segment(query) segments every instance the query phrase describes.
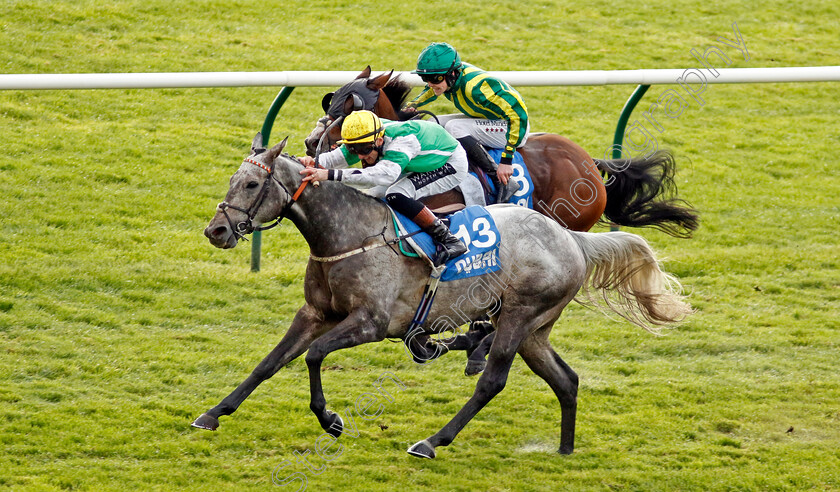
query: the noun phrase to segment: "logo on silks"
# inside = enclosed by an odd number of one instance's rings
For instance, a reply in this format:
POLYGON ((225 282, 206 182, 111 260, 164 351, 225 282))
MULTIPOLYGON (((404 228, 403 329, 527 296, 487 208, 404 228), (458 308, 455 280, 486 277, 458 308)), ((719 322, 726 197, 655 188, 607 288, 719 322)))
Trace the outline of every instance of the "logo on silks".
MULTIPOLYGON (((513 169, 513 174, 510 179, 517 181, 520 186, 519 190, 509 199, 508 203, 510 203, 528 208, 533 210, 533 202, 532 198, 533 188, 533 183, 523 159, 519 152, 514 152, 512 165, 513 169)), ((501 157, 503 149, 486 149, 497 164, 501 157)), ((489 183, 490 187, 493 188, 493 184, 489 183)))
MULTIPOLYGON (((446 268, 441 276, 441 281, 448 281, 461 279, 498 271, 501 267, 499 263, 499 246, 500 234, 493 218, 485 208, 480 206, 471 206, 448 216, 450 231, 469 248, 468 252, 447 262, 446 268)), ((435 245, 430 236, 426 234, 418 234, 409 238, 430 257, 435 254, 435 245)), ((404 233, 412 233, 420 228, 404 216, 397 213, 401 228, 404 233)))

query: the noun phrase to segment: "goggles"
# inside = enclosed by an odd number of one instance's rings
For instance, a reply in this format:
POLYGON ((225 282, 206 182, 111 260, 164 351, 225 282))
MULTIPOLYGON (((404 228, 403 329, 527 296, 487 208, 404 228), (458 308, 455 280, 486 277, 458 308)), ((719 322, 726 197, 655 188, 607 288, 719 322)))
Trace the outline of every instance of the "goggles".
POLYGON ((438 84, 445 80, 446 74, 420 74, 421 80, 426 83, 438 84))
POLYGON ((347 149, 351 154, 362 155, 366 155, 371 153, 375 148, 374 142, 363 142, 365 143, 350 144, 346 144, 347 149))

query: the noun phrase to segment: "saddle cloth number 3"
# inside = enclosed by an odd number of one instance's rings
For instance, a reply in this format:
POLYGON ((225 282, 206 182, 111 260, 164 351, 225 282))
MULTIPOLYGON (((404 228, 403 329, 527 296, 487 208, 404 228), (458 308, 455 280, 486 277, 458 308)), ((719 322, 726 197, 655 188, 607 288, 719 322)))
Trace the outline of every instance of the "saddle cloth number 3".
POLYGON ((522 165, 518 163, 513 163, 513 174, 510 179, 512 179, 519 183, 520 187, 514 195, 515 199, 512 203, 524 207, 529 208, 530 183, 527 177, 526 179, 525 171, 522 165))

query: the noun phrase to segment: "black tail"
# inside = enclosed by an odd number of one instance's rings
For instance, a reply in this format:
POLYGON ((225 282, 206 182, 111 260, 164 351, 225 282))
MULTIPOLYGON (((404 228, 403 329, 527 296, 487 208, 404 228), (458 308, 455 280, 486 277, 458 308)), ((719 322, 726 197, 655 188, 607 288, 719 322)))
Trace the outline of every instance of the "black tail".
POLYGON ((677 189, 674 178, 676 164, 673 155, 668 151, 658 151, 648 156, 630 159, 595 160, 597 167, 609 177, 606 182, 607 200, 604 216, 610 221, 621 226, 638 227, 654 227, 672 236, 686 238, 690 237, 700 224, 696 210, 686 201, 676 197, 677 189))

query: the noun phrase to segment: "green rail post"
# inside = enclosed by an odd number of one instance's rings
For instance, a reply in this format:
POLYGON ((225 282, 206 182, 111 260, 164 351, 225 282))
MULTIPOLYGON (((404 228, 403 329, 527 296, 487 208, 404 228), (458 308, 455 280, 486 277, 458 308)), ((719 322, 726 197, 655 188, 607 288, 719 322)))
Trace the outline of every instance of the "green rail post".
MULTIPOLYGON (((622 156, 622 150, 624 137, 628 120, 635 107, 642 98, 651 85, 638 85, 622 109, 617 124, 612 149, 612 159, 620 159, 622 156)), ((611 232, 620 230, 620 226, 611 223, 610 228, 611 232)))
POLYGON ((620 159, 622 155, 621 151, 627 123, 632 112, 645 93, 649 89, 650 85, 638 85, 624 106, 620 114, 615 133, 612 151, 612 159, 620 159))
MULTIPOLYGON (((295 87, 284 87, 278 94, 270 107, 263 124, 261 132, 263 139, 263 143, 267 148, 273 124, 280 109, 286 101, 295 87)), ((255 231, 252 235, 251 260, 251 272, 260 272, 261 241, 261 231, 255 231)))

